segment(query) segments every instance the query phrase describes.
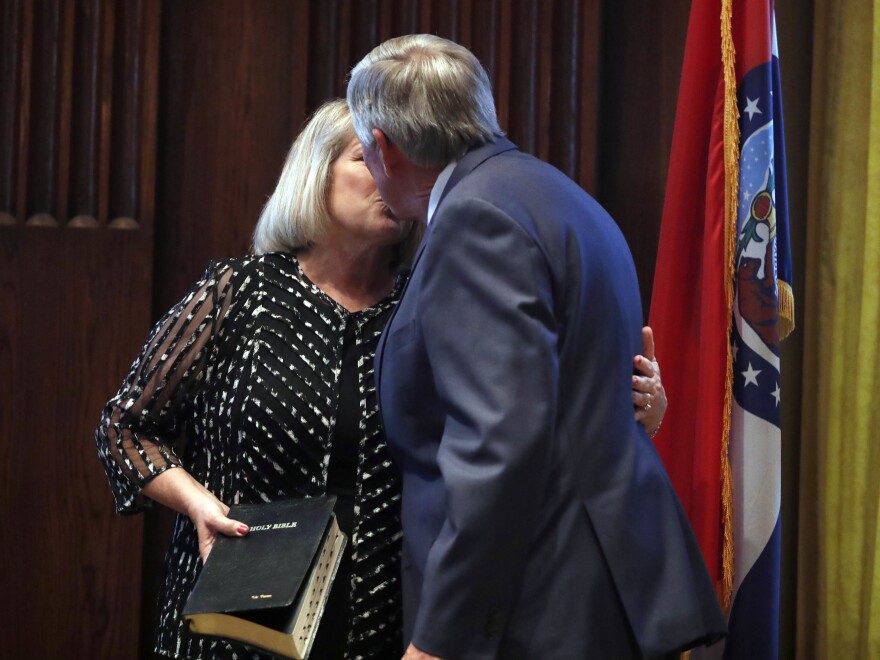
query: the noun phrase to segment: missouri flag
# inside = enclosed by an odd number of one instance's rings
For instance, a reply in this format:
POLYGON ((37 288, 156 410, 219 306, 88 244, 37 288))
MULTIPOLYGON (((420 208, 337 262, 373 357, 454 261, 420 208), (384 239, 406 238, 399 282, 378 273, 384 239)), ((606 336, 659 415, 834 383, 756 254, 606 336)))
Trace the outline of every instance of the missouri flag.
POLYGON ((650 315, 670 405, 656 443, 700 543, 705 560, 729 619, 729 636, 725 643, 701 653, 732 658, 776 658, 778 635, 781 463, 780 410, 780 341, 793 329, 794 303, 792 296, 781 92, 772 0, 694 0, 691 9, 667 184, 650 315))

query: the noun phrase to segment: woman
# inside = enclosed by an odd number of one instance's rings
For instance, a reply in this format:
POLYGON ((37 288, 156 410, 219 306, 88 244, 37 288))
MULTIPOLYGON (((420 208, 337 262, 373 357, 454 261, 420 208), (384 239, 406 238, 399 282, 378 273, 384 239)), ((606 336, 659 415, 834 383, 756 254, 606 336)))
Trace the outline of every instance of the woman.
MULTIPOLYGON (((196 658, 263 657, 245 647, 187 633, 180 613, 217 533, 241 537, 248 527, 226 517, 229 504, 329 494, 338 496, 337 514, 350 542, 312 653, 312 658, 395 658, 402 652, 399 575, 399 480, 382 437, 373 383, 372 356, 388 314, 401 293, 404 277, 395 273, 419 239, 416 227, 395 218, 383 203, 362 160, 345 101, 333 100, 318 109, 292 147, 277 187, 257 223, 253 256, 214 262, 186 297, 158 322, 116 396, 107 403, 95 439, 120 513, 137 513, 152 499, 178 511, 161 594, 156 649, 161 655, 196 658), (181 436, 186 442, 186 468, 174 444, 181 436)), ((634 401, 648 431, 658 425, 666 406, 655 364, 637 356, 637 368, 645 375, 634 379, 634 401), (645 410, 651 396, 661 403, 645 410)))

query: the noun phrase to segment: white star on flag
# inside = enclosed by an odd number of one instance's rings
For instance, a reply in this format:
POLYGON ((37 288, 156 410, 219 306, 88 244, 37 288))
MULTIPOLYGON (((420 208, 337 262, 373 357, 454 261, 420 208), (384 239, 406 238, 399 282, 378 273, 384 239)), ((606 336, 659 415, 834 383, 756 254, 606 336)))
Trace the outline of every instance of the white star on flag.
POLYGON ((749 120, 753 119, 753 114, 763 114, 761 110, 757 107, 759 102, 760 98, 756 98, 754 101, 746 97, 747 103, 745 108, 743 112, 749 114, 749 120))
POLYGON ((758 387, 757 376, 762 372, 759 370, 754 370, 751 364, 749 362, 747 371, 741 373, 746 379, 744 387, 749 384, 753 384, 758 387))
POLYGON ((772 392, 772 396, 775 398, 777 407, 779 405, 781 397, 781 392, 779 386, 777 382, 775 392, 772 392))

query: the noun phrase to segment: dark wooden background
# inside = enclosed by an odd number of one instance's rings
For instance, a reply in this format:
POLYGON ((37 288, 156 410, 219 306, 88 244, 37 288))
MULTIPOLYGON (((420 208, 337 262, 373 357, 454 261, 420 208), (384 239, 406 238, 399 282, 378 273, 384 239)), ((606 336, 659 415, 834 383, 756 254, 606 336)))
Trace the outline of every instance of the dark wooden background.
MULTIPOLYGON (((519 146, 555 164, 599 198, 623 228, 636 259, 647 313, 690 2, 601 0, 0 0, 0 459, 2 578, 1 657, 19 658, 148 658, 155 594, 171 518, 161 512, 125 519, 117 517, 91 439, 102 405, 114 393, 153 321, 186 291, 209 259, 245 253, 258 212, 273 187, 287 150, 309 112, 328 97, 343 95, 348 69, 374 45, 393 35, 430 31, 459 41, 477 53, 493 80, 501 124, 519 146)), ((796 295, 803 286, 803 234, 809 106, 811 1, 777 3, 786 100, 796 295)), ((793 654, 800 338, 789 340, 785 446, 782 658, 793 654)))

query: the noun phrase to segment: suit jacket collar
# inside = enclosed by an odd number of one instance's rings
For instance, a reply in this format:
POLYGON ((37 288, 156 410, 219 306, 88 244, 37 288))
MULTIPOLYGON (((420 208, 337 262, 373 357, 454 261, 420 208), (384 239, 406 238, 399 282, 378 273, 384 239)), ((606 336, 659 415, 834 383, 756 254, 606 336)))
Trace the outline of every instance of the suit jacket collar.
POLYGON ((493 136, 493 141, 483 143, 472 148, 459 161, 445 187, 437 206, 439 208, 444 198, 459 181, 488 159, 501 153, 518 149, 505 135, 498 133, 493 136))
MULTIPOLYGON (((481 164, 492 157, 505 152, 519 149, 513 143, 502 134, 496 133, 493 137, 493 141, 482 143, 471 148, 458 162, 446 184, 435 211, 435 216, 443 201, 450 191, 459 182, 481 164)), ((433 222, 428 227, 414 258, 411 269, 411 273, 414 271, 428 240, 433 227, 433 222)))

